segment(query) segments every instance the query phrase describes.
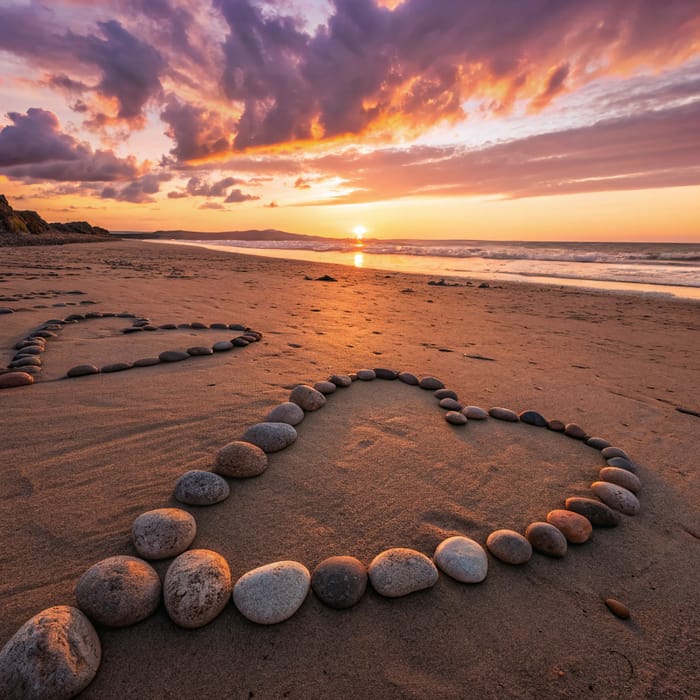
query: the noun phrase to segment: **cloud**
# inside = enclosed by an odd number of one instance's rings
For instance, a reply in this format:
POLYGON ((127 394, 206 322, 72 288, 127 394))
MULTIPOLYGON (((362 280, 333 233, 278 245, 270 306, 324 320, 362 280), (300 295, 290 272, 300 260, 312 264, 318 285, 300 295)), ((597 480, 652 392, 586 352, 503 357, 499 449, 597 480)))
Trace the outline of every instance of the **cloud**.
POLYGON ((251 201, 260 199, 260 197, 248 194, 243 193, 240 189, 232 189, 225 201, 227 203, 239 203, 247 201, 251 201))
POLYGON ((547 78, 544 90, 533 99, 529 106, 531 111, 536 112, 540 111, 550 104, 554 98, 565 90, 565 81, 568 76, 570 71, 569 63, 565 63, 552 69, 547 78))
POLYGON ((201 205, 198 208, 202 210, 226 210, 226 207, 222 204, 218 202, 206 202, 201 205))
POLYGON ((198 177, 192 177, 188 182, 186 188, 188 194, 192 196, 217 197, 225 197, 227 193, 227 189, 239 181, 235 178, 229 176, 211 184, 208 181, 198 177))
POLYGON ((104 199, 114 199, 118 201, 128 202, 140 204, 145 203, 150 203, 156 201, 152 195, 158 193, 160 189, 160 183, 170 177, 166 175, 148 174, 134 181, 123 187, 119 188, 112 186, 108 186, 102 189, 100 196, 104 199))

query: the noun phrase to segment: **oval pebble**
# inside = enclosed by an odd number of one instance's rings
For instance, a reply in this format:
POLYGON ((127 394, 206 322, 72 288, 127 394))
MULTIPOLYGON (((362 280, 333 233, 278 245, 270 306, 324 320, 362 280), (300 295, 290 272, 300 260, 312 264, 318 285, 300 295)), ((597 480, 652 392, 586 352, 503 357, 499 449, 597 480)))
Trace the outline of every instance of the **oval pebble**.
POLYGON ((236 583, 233 590, 233 602, 244 617, 258 624, 276 624, 289 618, 299 609, 308 594, 311 579, 309 571, 300 563, 292 561, 281 561, 259 567, 244 574, 236 583))
POLYGON ((405 548, 393 548, 384 551, 375 557, 368 567, 368 575, 373 588, 379 594, 388 597, 399 597, 434 586, 438 579, 438 572, 433 562, 427 557, 416 550, 405 548))
POLYGON ((569 423, 565 425, 564 432, 566 435, 575 439, 586 440, 588 436, 581 426, 575 423, 569 423))
POLYGON ((631 615, 629 608, 625 605, 619 601, 613 598, 608 598, 605 600, 605 604, 612 613, 616 616, 621 619, 629 619, 631 615))
POLYGON ((472 539, 462 536, 453 536, 442 541, 436 548, 433 559, 440 570, 455 580, 466 583, 479 583, 486 578, 488 570, 488 559, 485 551, 481 545, 472 539))
POLYGON ((563 422, 555 419, 556 420, 548 420, 547 424, 547 428, 552 431, 557 432, 564 432, 565 426, 563 422))
POLYGON ((35 345, 28 345, 21 348, 21 353, 17 354, 28 355, 41 355, 45 350, 45 346, 35 345))
POLYGON ((601 452, 602 456, 606 459, 617 457, 621 457, 630 461, 632 460, 625 451, 620 448, 613 446, 609 446, 604 448, 601 452))
POLYGON ((627 459, 622 457, 613 457, 606 460, 607 465, 612 467, 616 467, 636 474, 637 469, 635 465, 627 459))
POLYGON ((507 529, 500 529, 492 532, 487 538, 486 545, 491 554, 501 561, 508 564, 517 565, 523 564, 530 560, 532 553, 532 547, 529 541, 519 533, 515 531, 507 529))
POLYGON ((34 380, 33 376, 27 372, 21 371, 11 372, 0 375, 0 389, 13 388, 32 384, 34 380))
POLYGON ((131 533, 134 546, 139 555, 145 559, 158 560, 177 556, 182 553, 192 544, 197 532, 196 520, 190 513, 178 508, 162 508, 145 512, 138 516, 132 524, 131 533))
POLYGON ((618 525, 620 521, 620 515, 608 506, 595 499, 580 497, 568 497, 565 502, 565 508, 584 516, 590 521, 593 526, 600 527, 614 527, 618 525))
POLYGON ((524 410, 519 415, 519 420, 524 423, 538 427, 547 427, 547 420, 541 414, 536 411, 532 410, 524 410))
POLYGON ((159 354, 159 360, 162 362, 176 362, 185 360, 190 358, 190 356, 187 352, 183 351, 175 350, 168 350, 170 351, 165 351, 159 354))
POLYGON ((101 373, 111 373, 128 370, 133 367, 132 363, 126 362, 116 362, 118 363, 113 363, 103 366, 100 370, 101 373))
POLYGON ((249 442, 241 441, 233 441, 220 449, 217 454, 214 469, 216 473, 227 477, 242 478, 255 477, 264 472, 268 465, 268 456, 260 447, 249 442))
POLYGON ((419 384, 418 384, 420 388, 428 390, 438 390, 444 388, 444 383, 440 380, 435 377, 431 376, 427 376, 420 379, 419 384))
POLYGON ((361 369, 357 371, 357 378, 362 381, 371 381, 376 379, 376 374, 374 370, 368 369, 361 369))
POLYGON ((445 415, 445 420, 449 423, 453 425, 465 425, 468 421, 467 417, 462 413, 458 411, 448 411, 445 415))
POLYGON ((462 411, 463 406, 460 402, 451 398, 447 397, 439 400, 439 406, 444 409, 451 411, 462 411))
POLYGON ((442 389, 435 390, 434 395, 436 399, 441 400, 447 398, 457 401, 458 397, 457 393, 451 390, 444 388, 442 389))
POLYGON ((206 356, 211 355, 215 352, 213 349, 207 346, 194 346, 186 350, 187 354, 194 356, 206 356))
POLYGON ((112 627, 121 627, 134 624, 148 617, 155 612, 160 600, 161 584, 158 574, 147 562, 135 557, 119 555, 105 559, 95 564, 82 574, 75 588, 76 601, 79 608, 92 619, 101 624, 112 627))
POLYGON ((41 358, 36 356, 19 356, 17 359, 10 363, 9 367, 16 368, 28 366, 41 366, 42 362, 41 358))
POLYGON ((334 556, 321 561, 311 574, 311 586, 317 598, 330 607, 337 609, 345 609, 353 606, 361 599, 365 592, 368 579, 366 568, 357 558, 349 556, 334 556))
POLYGON ((66 700, 78 694, 88 686, 97 673, 101 658, 101 647, 97 633, 87 617, 77 608, 61 605, 45 609, 25 622, 0 651, 0 696, 8 700, 44 699, 49 700, 66 700))
POLYGON ((329 381, 319 381, 314 384, 313 388, 321 393, 325 396, 331 394, 335 392, 337 388, 335 384, 329 381))
POLYGON ((234 347, 247 347, 250 343, 251 342, 241 336, 239 336, 234 338, 230 341, 234 347))
POLYGON ((585 443, 595 449, 601 450, 612 445, 610 442, 600 437, 594 437, 596 436, 588 438, 585 443))
POLYGON ((394 380, 398 379, 398 373, 394 370, 386 368, 374 368, 376 378, 384 380, 394 380))
POLYGON ((183 474, 176 482, 174 496, 179 502, 190 505, 212 505, 228 498, 230 491, 228 484, 220 475, 212 472, 200 470, 192 470, 183 474))
POLYGON ((276 452, 286 448, 297 440, 297 432, 293 426, 283 422, 263 422, 252 426, 242 435, 242 440, 255 444, 267 453, 276 452))
POLYGON ((326 403, 326 399, 323 393, 311 386, 307 385, 299 385, 292 390, 289 397, 289 401, 298 405, 305 411, 314 411, 323 407, 326 403))
POLYGON ((603 481, 597 481, 592 484, 591 488, 596 496, 602 500, 607 505, 614 509, 631 516, 636 515, 640 509, 640 504, 636 496, 630 491, 620 486, 603 481))
POLYGON ((337 386, 342 388, 349 387, 352 383, 351 378, 347 375, 339 375, 335 374, 330 376, 328 380, 337 386))
POLYGON ((164 603, 170 618, 181 627, 191 629, 204 626, 218 616, 230 599, 232 587, 230 570, 227 562, 221 555, 210 550, 197 549, 187 551, 177 557, 167 570, 163 586, 164 603))
POLYGON ((194 329, 208 329, 209 325, 205 323, 197 321, 193 322, 192 321, 191 328, 194 329))
POLYGON ((641 490, 641 483, 638 477, 634 474, 627 470, 615 467, 609 466, 601 469, 599 475, 599 480, 616 484, 636 494, 641 490))
POLYGON ((146 358, 142 358, 134 361, 133 366, 136 367, 143 367, 157 365, 162 361, 157 357, 148 357, 146 358))
POLYGON ((217 341, 212 347, 213 352, 224 352, 232 350, 234 346, 233 342, 229 341, 217 341))
POLYGON ((470 405, 463 408, 462 412, 468 419, 473 420, 486 420, 488 417, 488 413, 483 409, 477 406, 472 406, 470 405))
POLYGON ((491 417, 501 420, 511 422, 518 422, 519 420, 517 413, 509 409, 500 407, 494 407, 490 408, 488 412, 491 417))
POLYGON ((559 529, 570 543, 581 544, 589 540, 592 533, 592 526, 590 522, 587 518, 580 514, 570 510, 560 509, 554 509, 547 514, 546 518, 547 522, 559 529))
POLYGON ((298 425, 304 418, 304 410, 296 403, 289 401, 281 404, 272 409, 268 414, 266 418, 266 422, 277 422, 286 423, 293 426, 298 425))
POLYGON ((100 372, 99 368, 91 364, 83 364, 72 367, 68 370, 66 374, 67 377, 77 377, 96 374, 100 372))
POLYGON ((419 380, 417 376, 409 372, 399 372, 398 377, 399 381, 409 385, 416 386, 419 384, 419 380))
POLYGON ((525 531, 525 536, 532 546, 534 550, 545 555, 559 558, 565 556, 567 549, 567 540, 562 531, 550 523, 542 522, 533 522, 528 525, 525 531))

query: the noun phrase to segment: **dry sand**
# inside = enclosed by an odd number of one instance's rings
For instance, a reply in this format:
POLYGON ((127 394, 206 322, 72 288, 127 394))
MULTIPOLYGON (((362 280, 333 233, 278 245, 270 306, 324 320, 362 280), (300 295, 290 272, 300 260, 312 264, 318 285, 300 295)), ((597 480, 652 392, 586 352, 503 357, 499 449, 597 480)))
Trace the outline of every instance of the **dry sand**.
MULTIPOLYGON (((385 599, 370 591, 355 608, 340 612, 327 608, 311 594, 294 618, 269 628, 249 623, 230 605, 212 624, 193 632, 177 628, 163 610, 130 629, 98 629, 103 647, 103 664, 83 698, 675 698, 700 697, 700 533, 698 461, 700 418, 675 411, 676 406, 700 410, 699 310, 697 303, 533 286, 435 287, 426 278, 135 242, 2 250, 0 295, 55 292, 7 304, 18 312, 0 317, 0 352, 8 362, 15 342, 46 319, 82 310, 131 311, 159 323, 191 321, 242 323, 264 332, 263 341, 238 351, 171 364, 69 380, 59 379, 72 364, 118 362, 231 337, 223 331, 162 331, 123 336, 118 331, 129 321, 97 320, 66 327, 45 353, 45 382, 1 392, 0 645, 27 619, 47 606, 74 603, 73 587, 84 569, 109 555, 134 553, 129 534, 132 520, 143 511, 172 504, 173 482, 188 468, 211 468, 216 450, 258 421, 296 385, 367 367, 388 367, 441 378, 467 404, 537 410, 550 418, 572 421, 626 449, 640 465, 642 513, 612 530, 596 530, 590 543, 571 547, 563 561, 536 555, 523 567, 511 567, 489 557, 489 577, 480 585, 462 585, 442 575, 434 588, 400 599, 385 599), (602 603, 610 595, 626 603, 633 613, 629 622, 614 617, 602 603), (98 302, 88 307, 51 305, 83 300, 98 302), (336 283, 305 280, 328 273, 336 283)), ((585 495, 604 460, 593 448, 545 429, 490 420, 460 428, 448 426, 431 392, 380 380, 337 391, 322 410, 306 416, 294 446, 273 456, 261 478, 231 482, 232 497, 213 508, 192 508, 200 528, 193 546, 214 549, 226 557, 236 578, 253 567, 281 559, 299 560, 310 569, 327 556, 351 553, 366 563, 386 547, 413 547, 431 556, 438 541, 460 532, 483 542, 490 531, 503 526, 521 531, 572 495, 585 495)))

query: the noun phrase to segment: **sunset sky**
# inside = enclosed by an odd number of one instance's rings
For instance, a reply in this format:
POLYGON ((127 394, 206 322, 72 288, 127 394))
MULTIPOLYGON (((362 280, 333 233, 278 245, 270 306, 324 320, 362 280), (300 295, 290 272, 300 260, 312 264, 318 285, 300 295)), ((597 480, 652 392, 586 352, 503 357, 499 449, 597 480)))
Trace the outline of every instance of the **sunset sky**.
POLYGON ((700 241, 700 3, 696 0, 97 0, 0 0, 0 189, 17 209, 35 209, 50 221, 83 220, 115 230, 188 229, 206 231, 267 228, 343 237, 364 225, 370 237, 700 241))

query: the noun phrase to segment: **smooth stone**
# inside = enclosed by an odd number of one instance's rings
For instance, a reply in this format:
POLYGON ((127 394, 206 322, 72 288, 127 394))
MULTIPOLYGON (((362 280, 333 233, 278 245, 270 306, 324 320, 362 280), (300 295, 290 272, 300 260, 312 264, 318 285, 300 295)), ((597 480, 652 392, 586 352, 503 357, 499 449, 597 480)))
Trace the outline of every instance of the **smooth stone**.
POLYGON ((468 419, 473 420, 484 420, 488 418, 488 413, 483 409, 479 407, 470 405, 463 408, 462 412, 468 419))
POLYGON ((143 328, 139 326, 131 326, 123 329, 122 328, 122 333, 125 334, 130 334, 139 332, 143 331, 143 328))
POLYGON ((233 349, 234 347, 233 343, 229 341, 218 341, 212 347, 213 352, 223 352, 228 351, 233 349))
POLYGON ((45 346, 33 345, 28 345, 21 348, 21 354, 26 355, 38 355, 42 354, 45 350, 45 346))
POLYGON ((231 340, 232 345, 236 347, 247 347, 250 343, 249 341, 244 338, 240 336, 236 337, 231 340))
POLYGON ((319 381, 314 384, 313 388, 318 391, 324 395, 328 395, 334 393, 337 388, 335 384, 329 381, 319 381))
POLYGON ((547 522, 559 529, 570 543, 581 544, 587 542, 592 533, 592 525, 586 517, 573 511, 564 509, 554 509, 547 514, 546 518, 547 522))
POLYGON ((196 321, 191 323, 191 328, 194 329, 208 329, 209 325, 205 323, 196 321))
POLYGON ((118 362, 103 366, 100 371, 103 373, 109 373, 123 371, 133 368, 133 364, 128 362, 118 362))
POLYGON ((99 368, 91 364, 83 364, 72 367, 68 370, 66 374, 67 377, 77 377, 96 374, 100 372, 99 368))
POLYGON ((264 472, 268 465, 268 458, 265 452, 258 446, 249 442, 241 441, 233 441, 220 449, 217 454, 214 471, 222 476, 240 478, 255 477, 264 472))
POLYGON ((362 381, 371 381, 376 379, 376 374, 374 370, 368 369, 361 369, 357 371, 357 378, 362 381))
POLYGON ((399 381, 412 386, 416 386, 420 383, 418 377, 413 374, 409 372, 399 372, 398 377, 399 381))
POLYGON ((454 399, 447 397, 439 400, 439 406, 444 409, 451 411, 462 411, 463 406, 460 402, 454 399))
POLYGON ((445 415, 445 420, 449 423, 453 425, 465 425, 468 421, 467 417, 462 413, 458 411, 448 411, 445 415))
POLYGON ((608 466, 601 469, 599 473, 599 479, 622 487, 635 494, 641 490, 641 483, 638 477, 630 471, 612 466, 608 466))
POLYGON ((151 366, 155 365, 160 364, 161 360, 157 357, 148 357, 146 358, 142 358, 134 361, 133 366, 136 367, 142 367, 151 366))
POLYGON ((425 555, 415 550, 406 548, 393 548, 384 551, 375 557, 368 567, 368 575, 373 588, 379 594, 388 597, 399 597, 434 586, 438 579, 438 572, 433 562, 425 555))
POLYGON ((619 601, 613 598, 607 598, 604 602, 610 611, 617 617, 621 619, 630 619, 631 613, 628 607, 619 601))
POLYGON ((94 621, 110 627, 121 627, 134 624, 148 617, 155 612, 160 600, 161 584, 158 574, 147 562, 133 556, 113 556, 95 564, 82 574, 75 588, 77 606, 94 621))
POLYGON ((538 427, 547 427, 547 420, 541 414, 536 411, 532 410, 525 410, 520 413, 518 417, 521 422, 538 427))
POLYGON ((212 348, 205 346, 194 346, 186 350, 187 354, 194 356, 206 356, 211 355, 215 352, 212 348))
POLYGON ((178 508, 162 508, 145 512, 138 516, 132 524, 131 533, 134 546, 139 555, 146 559, 156 560, 174 557, 182 553, 192 544, 197 532, 196 519, 188 512, 178 508))
POLYGON ((149 324, 142 327, 143 332, 144 331, 148 331, 150 332, 158 330, 158 329, 155 325, 149 324))
POLYGON ((68 322, 75 321, 81 321, 85 319, 85 318, 84 314, 74 313, 76 314, 71 314, 67 316, 64 320, 64 321, 68 322))
POLYGON ((281 404, 272 409, 268 414, 265 420, 268 422, 279 422, 288 424, 294 426, 300 423, 304 418, 304 410, 296 403, 289 401, 281 404))
POLYGON ((14 346, 14 349, 19 350, 29 347, 40 347, 45 349, 45 345, 42 338, 41 342, 37 341, 39 340, 30 339, 26 339, 16 343, 14 346))
POLYGON ((592 484, 591 488, 596 496, 602 500, 605 504, 618 511, 631 516, 636 515, 640 509, 640 503, 636 496, 630 491, 620 486, 603 481, 597 481, 592 484))
POLYGON ((34 356, 25 356, 11 362, 9 366, 15 368, 15 367, 36 366, 42 366, 42 361, 40 357, 34 356))
POLYGON ((564 432, 566 435, 575 439, 586 440, 588 436, 581 426, 575 423, 569 423, 565 425, 564 432))
POLYGON ((590 446, 595 449, 601 450, 612 445, 610 442, 600 437, 591 437, 586 440, 586 444, 590 446))
POLYGON ((431 376, 427 376, 420 379, 418 386, 423 389, 430 390, 436 390, 444 388, 444 383, 440 380, 435 377, 431 376))
POLYGON ((150 324, 150 320, 148 319, 142 318, 135 321, 131 324, 135 327, 143 327, 150 324))
POLYGON ((550 523, 542 522, 533 522, 528 525, 525 531, 525 536, 534 550, 545 555, 559 558, 565 556, 567 549, 567 540, 562 531, 550 523))
POLYGON ((191 328, 191 324, 186 322, 181 323, 177 324, 177 328, 180 329, 189 329, 191 328))
POLYGON ((626 452, 620 448, 611 446, 604 448, 601 452, 602 456, 606 459, 617 457, 623 458, 631 462, 632 460, 626 452))
POLYGON ((175 559, 166 572, 163 587, 164 603, 169 616, 179 626, 190 629, 202 627, 218 616, 230 600, 232 588, 231 573, 227 562, 221 555, 211 550, 197 549, 186 551, 175 559))
POLYGON ((57 334, 55 332, 47 330, 40 330, 33 334, 37 337, 38 337, 46 339, 53 338, 57 337, 57 334))
POLYGON ((398 372, 387 368, 374 368, 376 378, 384 380, 394 380, 398 379, 398 372))
POLYGON ((170 351, 165 351, 159 354, 159 360, 162 362, 176 362, 185 360, 190 358, 190 356, 187 352, 183 351, 175 350, 168 350, 170 351))
POLYGON ((41 366, 27 365, 29 366, 23 366, 17 369, 24 373, 29 374, 33 376, 37 376, 41 374, 42 368, 41 366))
POLYGON ((177 328, 176 324, 172 323, 167 323, 159 326, 159 329, 169 330, 173 330, 177 328))
POLYGON ((496 419, 511 422, 518 422, 519 420, 517 413, 509 409, 500 407, 491 407, 488 412, 490 416, 496 419))
POLYGON ((262 566, 245 573, 236 583, 233 590, 233 602, 242 615, 253 622, 266 625, 279 623, 291 617, 303 603, 309 591, 311 578, 309 571, 302 564, 292 561, 281 561, 262 566))
POLYGON ((486 545, 491 554, 501 561, 508 564, 515 565, 525 564, 532 557, 532 547, 529 541, 519 533, 508 529, 501 529, 491 532, 487 539, 486 545))
POLYGON ((200 470, 191 470, 182 475, 176 482, 174 496, 179 502, 190 505, 213 505, 228 498, 230 491, 228 484, 220 475, 212 472, 200 470))
POLYGON ((292 390, 289 397, 289 401, 297 404, 305 411, 314 411, 323 407, 326 403, 326 399, 324 395, 313 387, 306 385, 299 385, 292 390))
POLYGON ((479 583, 486 578, 488 570, 488 559, 485 551, 481 545, 472 539, 462 536, 454 536, 446 539, 437 546, 433 558, 435 563, 445 574, 458 581, 465 583, 479 583))
POLYGON ((96 675, 101 661, 101 645, 96 631, 86 616, 77 608, 61 605, 43 610, 23 624, 0 651, 0 696, 6 700, 66 700, 75 696, 87 687, 96 675))
POLYGON ((219 330, 227 330, 229 329, 228 325, 229 324, 216 322, 217 323, 213 323, 208 326, 212 329, 219 330))
POLYGON ((120 312, 122 313, 117 313, 117 317, 122 318, 135 318, 135 314, 126 312, 120 312))
POLYGON ((600 527, 616 527, 620 522, 620 518, 619 514, 608 506, 595 499, 583 497, 568 497, 565 502, 566 509, 577 513, 587 518, 593 526, 600 527))
POLYGON ((367 586, 368 576, 365 566, 356 557, 346 556, 334 556, 321 561, 311 574, 311 586, 315 594, 324 604, 336 609, 345 609, 353 606, 361 599, 365 592, 367 586))
POLYGON ((338 387, 343 387, 341 388, 349 387, 352 383, 351 378, 347 375, 340 375, 334 374, 329 377, 328 380, 338 387))
POLYGON ((231 330, 241 331, 245 331, 246 327, 244 325, 235 323, 233 324, 229 324, 228 327, 231 330))
POLYGON ((448 398, 457 401, 458 397, 457 393, 452 390, 447 389, 443 388, 444 389, 439 389, 434 392, 434 395, 436 399, 440 400, 448 398))
POLYGON ((619 457, 613 457, 606 460, 606 464, 611 467, 616 467, 636 474, 637 467, 632 462, 625 458, 617 456, 619 457))
POLYGON ((557 432, 564 432, 565 426, 563 422, 558 420, 548 420, 547 424, 547 428, 552 431, 557 432))
POLYGON ((242 435, 242 440, 253 443, 268 453, 280 451, 295 442, 297 438, 297 433, 294 427, 284 422, 263 422, 252 426, 242 435))
POLYGON ((11 372, 0 375, 0 389, 13 388, 32 384, 34 380, 33 376, 27 372, 22 371, 20 372, 11 372))

